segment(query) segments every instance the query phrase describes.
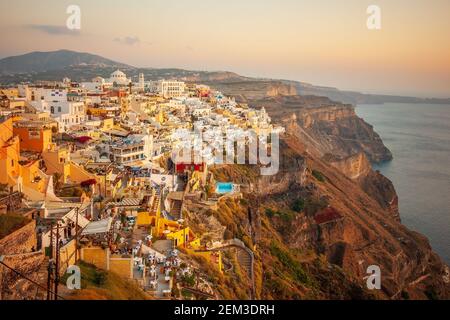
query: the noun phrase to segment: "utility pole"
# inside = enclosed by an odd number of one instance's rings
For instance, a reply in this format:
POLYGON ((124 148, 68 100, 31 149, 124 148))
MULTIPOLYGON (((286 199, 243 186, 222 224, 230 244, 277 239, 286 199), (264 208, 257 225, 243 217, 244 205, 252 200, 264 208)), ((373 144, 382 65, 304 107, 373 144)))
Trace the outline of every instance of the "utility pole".
POLYGON ((55 295, 54 299, 57 300, 58 296, 59 275, 59 268, 60 260, 59 254, 60 249, 59 240, 60 240, 59 222, 57 222, 56 231, 57 229, 56 240, 56 250, 55 269, 55 274, 54 289, 55 295))
POLYGON ((75 228, 76 232, 75 239, 75 264, 77 263, 78 259, 78 221, 79 209, 77 206, 76 211, 76 224, 75 228))
POLYGON ((49 256, 50 254, 48 267, 47 284, 47 300, 51 300, 51 290, 52 274, 53 254, 53 223, 52 221, 50 228, 50 250, 49 256))
MULTIPOLYGON (((4 300, 3 299, 2 296, 3 298, 3 273, 2 271, 3 267, 4 266, 0 265, 0 301, 4 300)), ((4 258, 5 257, 0 255, 0 262, 3 262, 4 258)))

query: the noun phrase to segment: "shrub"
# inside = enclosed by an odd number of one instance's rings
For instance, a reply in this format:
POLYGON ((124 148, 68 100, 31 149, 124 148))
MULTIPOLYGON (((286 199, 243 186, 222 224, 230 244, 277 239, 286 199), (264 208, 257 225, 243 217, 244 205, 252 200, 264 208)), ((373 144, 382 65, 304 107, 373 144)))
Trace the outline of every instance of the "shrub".
POLYGON ((270 249, 272 255, 278 258, 278 259, 283 265, 285 267, 290 270, 290 272, 294 279, 304 284, 311 285, 312 281, 307 274, 303 269, 300 263, 293 259, 289 253, 277 246, 275 242, 272 242, 270 249))
POLYGON ((193 274, 189 275, 185 275, 181 277, 181 282, 185 284, 190 287, 191 287, 195 286, 196 280, 195 275, 193 274))
POLYGON ((106 273, 102 271, 96 271, 95 275, 94 276, 94 283, 99 286, 101 286, 105 284, 107 277, 106 278, 106 273))
POLYGON ((313 169, 312 174, 317 180, 321 182, 325 182, 325 178, 323 174, 319 171, 318 170, 314 170, 313 169))
POLYGON ((305 201, 302 199, 299 199, 295 200, 292 206, 292 210, 298 212, 302 212, 304 210, 305 206, 305 201))
POLYGON ((276 214, 277 214, 275 211, 269 208, 268 207, 265 211, 266 215, 270 218, 271 218, 276 214))
POLYGON ((284 211, 284 212, 279 213, 280 217, 285 223, 289 223, 293 221, 295 217, 294 213, 288 211, 284 211))
POLYGON ((401 297, 405 300, 409 300, 410 298, 409 293, 405 291, 402 291, 401 293, 401 297))

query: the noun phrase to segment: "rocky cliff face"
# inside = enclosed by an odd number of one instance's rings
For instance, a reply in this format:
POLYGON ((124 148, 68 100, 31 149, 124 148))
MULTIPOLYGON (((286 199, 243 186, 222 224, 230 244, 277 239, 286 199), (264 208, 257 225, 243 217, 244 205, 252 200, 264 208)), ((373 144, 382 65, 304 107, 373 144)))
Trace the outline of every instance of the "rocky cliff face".
POLYGON ((334 167, 344 174, 344 175, 353 180, 356 180, 360 178, 365 177, 372 171, 370 162, 368 161, 367 156, 362 152, 357 153, 342 159, 334 156, 331 154, 327 154, 322 158, 328 162, 334 167))
POLYGON ((392 160, 392 154, 384 145, 381 139, 371 126, 358 117, 356 115, 353 107, 349 105, 331 105, 322 107, 308 108, 303 108, 293 113, 290 119, 285 119, 289 132, 297 136, 309 146, 312 152, 320 156, 331 154, 335 157, 344 158, 357 155, 359 153, 363 152, 371 162, 378 162, 392 160))
POLYGON ((392 154, 386 147, 379 136, 373 129, 373 127, 357 116, 353 106, 335 103, 325 98, 315 97, 298 97, 294 96, 269 99, 273 104, 262 103, 275 120, 284 124, 288 133, 296 138, 304 147, 306 152, 320 158, 341 172, 350 179, 355 180, 367 194, 371 195, 384 209, 388 210, 395 219, 399 219, 397 195, 391 181, 377 172, 373 172, 370 162, 380 162, 392 159, 392 154))
POLYGON ((276 96, 245 101, 255 106, 264 106, 276 123, 282 123, 288 132, 280 141, 280 169, 277 175, 262 177, 258 175, 259 170, 252 168, 244 174, 236 174, 234 166, 219 169, 231 180, 244 185, 243 190, 250 190, 249 196, 260 198, 253 206, 259 209, 259 226, 243 237, 252 238, 259 251, 262 284, 258 295, 262 298, 289 298, 293 297, 335 299, 348 298, 421 299, 450 297, 448 268, 432 250, 426 238, 409 230, 401 224, 398 209, 398 198, 392 183, 378 172, 373 171, 370 163, 388 160, 393 157, 372 127, 356 116, 353 106, 335 103, 321 97, 276 96), (382 291, 368 291, 366 287, 367 268, 372 265, 380 266, 382 273, 382 291), (277 291, 274 284, 291 292, 288 296, 284 290, 277 291), (259 239, 250 236, 258 233, 259 239), (299 272, 304 275, 296 280, 299 272))
MULTIPOLYGON (((258 296, 262 298, 282 298, 345 299, 349 298, 362 299, 374 298, 391 299, 425 299, 433 297, 450 298, 450 285, 448 281, 448 268, 432 250, 426 238, 404 227, 390 209, 386 193, 390 193, 391 184, 385 185, 386 181, 377 173, 365 169, 364 155, 348 160, 350 166, 344 166, 343 171, 348 171, 347 176, 326 160, 308 152, 306 145, 300 142, 296 136, 286 135, 281 142, 280 172, 273 176, 258 176, 259 169, 249 168, 245 176, 234 174, 234 166, 219 169, 232 180, 240 183, 252 191, 244 198, 259 198, 253 205, 259 208, 259 227, 252 226, 253 230, 242 230, 244 239, 253 239, 252 245, 257 247, 257 264, 261 269, 261 281, 258 296), (382 274, 382 290, 369 291, 366 286, 367 268, 372 265, 380 266, 382 274), (292 293, 288 296, 285 291, 274 292, 274 283, 292 293), (380 198, 373 196, 381 191, 380 198), (354 180, 348 177, 356 173, 354 180), (350 170, 356 162, 355 170, 350 170), (298 273, 303 274, 297 280, 298 273), (251 235, 258 234, 257 239, 251 235)), ((243 216, 239 224, 248 226, 243 216)), ((245 211, 237 208, 234 212, 245 211)))

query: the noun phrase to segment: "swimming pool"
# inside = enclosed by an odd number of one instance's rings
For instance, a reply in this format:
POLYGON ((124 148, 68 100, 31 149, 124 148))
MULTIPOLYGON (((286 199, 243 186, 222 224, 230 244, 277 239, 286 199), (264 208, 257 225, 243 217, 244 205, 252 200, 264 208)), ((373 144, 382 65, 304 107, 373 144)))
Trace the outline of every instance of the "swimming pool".
POLYGON ((234 190, 233 184, 231 183, 217 183, 216 186, 216 193, 220 194, 224 194, 233 192, 234 190))

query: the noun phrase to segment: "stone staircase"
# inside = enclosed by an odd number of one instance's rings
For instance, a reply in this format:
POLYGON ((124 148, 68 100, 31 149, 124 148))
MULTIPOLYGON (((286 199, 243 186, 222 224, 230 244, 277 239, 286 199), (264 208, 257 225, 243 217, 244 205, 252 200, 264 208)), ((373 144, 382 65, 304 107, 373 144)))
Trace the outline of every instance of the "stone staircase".
MULTIPOLYGON (((42 285, 46 286, 47 282, 48 273, 49 261, 49 257, 45 256, 39 269, 37 273, 38 273, 38 282, 42 285)), ((41 288, 37 288, 36 293, 35 300, 46 300, 47 298, 47 292, 41 288)))
POLYGON ((161 198, 161 194, 160 190, 156 190, 155 196, 153 202, 151 206, 151 208, 150 212, 152 213, 156 213, 160 205, 161 198))
POLYGON ((182 202, 180 201, 175 201, 174 204, 171 209, 170 214, 170 215, 176 219, 180 218, 181 216, 182 202))
MULTIPOLYGON (((205 251, 221 251, 233 248, 237 250, 237 258, 240 265, 247 273, 249 275, 252 287, 251 293, 252 295, 251 299, 255 299, 255 291, 254 268, 254 255, 253 251, 246 246, 241 240, 237 239, 233 239, 216 243, 215 243, 205 251)), ((196 251, 202 251, 201 249, 196 251)))
POLYGON ((250 278, 252 275, 253 270, 252 265, 252 258, 246 251, 239 249, 237 251, 237 259, 241 267, 244 268, 249 276, 250 278))

